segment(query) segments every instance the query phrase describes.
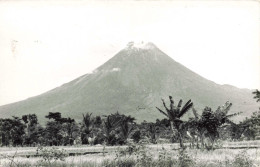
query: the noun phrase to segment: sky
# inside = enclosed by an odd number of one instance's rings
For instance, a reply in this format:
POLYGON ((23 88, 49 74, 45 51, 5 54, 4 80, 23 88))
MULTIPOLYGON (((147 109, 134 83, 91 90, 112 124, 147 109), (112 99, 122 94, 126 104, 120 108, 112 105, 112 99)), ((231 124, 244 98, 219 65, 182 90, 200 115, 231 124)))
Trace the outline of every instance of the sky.
POLYGON ((75 1, 0 1, 0 105, 6 104, 22 100, 32 96, 38 95, 72 80, 93 70, 111 58, 131 41, 138 41, 151 42, 176 61, 202 76, 219 84, 228 84, 241 88, 260 89, 260 4, 256 1, 75 1))

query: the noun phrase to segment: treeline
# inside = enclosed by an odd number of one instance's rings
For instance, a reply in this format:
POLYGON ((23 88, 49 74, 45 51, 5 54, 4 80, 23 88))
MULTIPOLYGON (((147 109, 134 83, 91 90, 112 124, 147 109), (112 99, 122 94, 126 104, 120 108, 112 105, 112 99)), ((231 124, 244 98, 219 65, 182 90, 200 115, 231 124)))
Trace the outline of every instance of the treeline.
POLYGON ((189 142, 192 147, 202 148, 205 147, 213 147, 215 142, 220 139, 223 140, 250 140, 259 139, 260 133, 260 110, 252 114, 250 118, 247 118, 243 121, 237 124, 231 121, 230 118, 240 113, 231 114, 227 114, 232 104, 228 102, 214 111, 209 107, 205 107, 203 111, 199 112, 194 108, 193 104, 190 100, 182 106, 182 100, 180 100, 176 106, 171 96, 169 98, 170 105, 168 107, 163 99, 164 110, 157 108, 159 112, 163 114, 166 118, 161 120, 157 119, 156 122, 148 122, 136 123, 133 117, 118 113, 102 116, 94 116, 88 113, 82 115, 82 121, 78 122, 69 117, 65 119, 59 112, 51 113, 45 116, 48 121, 44 126, 40 125, 38 121, 37 115, 33 114, 24 115, 20 117, 13 116, 12 118, 0 119, 0 142, 1 146, 35 146, 39 145, 46 146, 54 146, 82 144, 91 144, 122 145, 131 142, 147 142, 151 143, 164 142, 179 142, 182 148, 185 142, 189 142), (192 111, 194 116, 185 121, 181 119, 188 111, 192 111))

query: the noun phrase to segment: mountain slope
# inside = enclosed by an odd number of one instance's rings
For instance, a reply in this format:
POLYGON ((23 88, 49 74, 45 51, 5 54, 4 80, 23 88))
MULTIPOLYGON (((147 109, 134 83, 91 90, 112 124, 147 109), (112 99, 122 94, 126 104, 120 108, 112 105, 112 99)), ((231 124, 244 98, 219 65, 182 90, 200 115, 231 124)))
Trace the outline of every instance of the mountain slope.
POLYGON ((102 115, 112 113, 118 111, 125 114, 130 114, 140 121, 144 120, 151 121, 159 118, 163 118, 161 114, 155 110, 155 106, 161 106, 161 98, 166 98, 171 94, 176 101, 181 98, 185 100, 192 99, 196 108, 201 109, 206 106, 210 106, 214 109, 223 104, 228 100, 234 104, 232 108, 231 112, 243 111, 244 113, 237 119, 241 119, 257 109, 257 103, 253 100, 253 96, 250 90, 240 89, 228 85, 221 86, 198 75, 172 59, 151 43, 137 45, 133 43, 129 43, 125 48, 104 64, 98 68, 91 74, 87 74, 61 86, 38 96, 19 102, 14 103, 0 107, 0 117, 8 117, 15 115, 20 116, 25 114, 36 113, 41 120, 49 112, 61 112, 63 116, 70 116, 77 119, 82 119, 82 113, 90 112, 96 115, 102 115))

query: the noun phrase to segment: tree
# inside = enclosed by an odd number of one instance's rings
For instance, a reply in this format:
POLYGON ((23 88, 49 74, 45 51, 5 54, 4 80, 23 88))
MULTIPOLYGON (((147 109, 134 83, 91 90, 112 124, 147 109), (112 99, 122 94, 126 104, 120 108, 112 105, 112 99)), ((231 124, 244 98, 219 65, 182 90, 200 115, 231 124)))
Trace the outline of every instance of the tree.
POLYGON ((21 121, 22 119, 18 117, 13 116, 12 122, 12 126, 11 133, 13 146, 18 146, 18 145, 22 146, 24 141, 25 127, 25 126, 21 121))
POLYGON ((202 138, 202 136, 205 130, 205 127, 204 129, 202 125, 201 127, 201 120, 198 116, 196 112, 196 109, 195 111, 193 107, 192 110, 193 108, 193 112, 195 116, 195 118, 189 118, 188 122, 186 124, 187 129, 191 137, 190 140, 191 138, 191 143, 190 147, 194 148, 195 147, 195 143, 196 143, 196 147, 199 148, 199 138, 203 139, 202 138))
POLYGON ((136 119, 130 116, 120 115, 121 118, 119 126, 120 126, 121 133, 121 137, 123 141, 122 145, 123 144, 125 144, 126 143, 129 136, 132 131, 133 131, 135 125, 134 120, 136 119))
MULTIPOLYGON (((243 134, 248 138, 246 139, 251 139, 260 138, 260 107, 259 110, 255 112, 254 111, 250 118, 245 118, 247 119, 242 122, 245 126, 246 126, 246 128, 243 134)), ((254 98, 257 99, 257 102, 260 102, 260 91, 258 90, 256 90, 252 93, 255 94, 254 98)))
POLYGON ((183 137, 185 132, 184 121, 183 122, 180 118, 193 106, 193 104, 190 99, 181 109, 182 104, 182 100, 180 100, 177 106, 174 106, 174 102, 171 95, 170 97, 169 95, 170 103, 170 108, 167 107, 164 100, 162 98, 163 105, 166 111, 166 112, 163 111, 157 107, 156 107, 159 111, 161 113, 166 116, 169 120, 170 122, 171 120, 171 125, 173 133, 174 133, 173 126, 177 131, 178 137, 181 149, 182 148, 184 147, 183 142, 183 137))
POLYGON ((56 145, 54 146, 62 145, 62 139, 63 137, 61 131, 62 133, 62 126, 61 122, 55 121, 48 121, 46 125, 45 132, 45 137, 44 137, 46 141, 46 144, 51 146, 56 145))
POLYGON ((193 112, 195 117, 194 129, 195 127, 197 132, 201 140, 201 145, 202 147, 207 146, 205 147, 213 148, 213 146, 217 138, 218 140, 219 136, 219 132, 218 131, 220 127, 226 123, 229 124, 234 123, 228 118, 230 118, 239 114, 241 113, 228 114, 228 112, 233 104, 228 101, 222 106, 219 106, 215 112, 209 107, 205 107, 200 118, 195 108, 193 108, 193 112), (206 145, 205 146, 204 139, 206 136, 210 141, 210 146, 206 145))
POLYGON ((141 140, 141 134, 140 130, 137 130, 133 133, 132 138, 136 144, 137 143, 141 140))
POLYGON ((21 146, 24 144, 25 126, 21 121, 22 119, 18 117, 13 116, 13 118, 11 119, 0 119, 0 130, 2 142, 2 145, 8 146, 9 145, 17 146, 21 146))
POLYGON ((227 128, 228 132, 229 130, 230 138, 233 140, 242 140, 242 136, 245 132, 248 127, 248 125, 243 122, 238 123, 240 124, 233 123, 235 122, 230 122, 230 124, 227 128))
MULTIPOLYGON (((210 107, 205 107, 202 114, 201 119, 201 126, 203 127, 203 131, 201 137, 202 137, 201 139, 202 143, 202 147, 204 147, 204 137, 203 135, 207 136, 210 140, 213 146, 215 139, 219 137, 218 129, 217 129, 220 124, 219 123, 213 112, 210 107)), ((206 146, 207 148, 207 145, 206 146)))
POLYGON ((45 138, 49 146, 50 145, 64 145, 69 144, 73 142, 72 133, 73 133, 72 128, 74 124, 73 123, 75 122, 74 119, 68 118, 63 118, 61 117, 61 113, 57 112, 54 113, 50 112, 49 113, 49 114, 45 117, 49 119, 49 120, 46 125, 45 134, 45 138), (67 128, 69 129, 66 129, 67 128))
POLYGON ((62 125, 62 129, 64 133, 64 137, 63 138, 64 142, 63 142, 65 145, 70 144, 68 145, 73 145, 74 141, 79 135, 79 128, 77 124, 74 119, 72 119, 69 117, 65 119, 63 119, 64 123, 62 125))
POLYGON ((115 113, 117 114, 111 114, 107 116, 104 117, 106 117, 105 121, 104 119, 103 132, 106 144, 111 145, 113 145, 117 143, 118 141, 118 139, 116 135, 117 134, 118 126, 120 125, 121 121, 121 117, 119 113, 115 113))
POLYGON ((1 145, 4 146, 9 146, 7 145, 11 144, 11 134, 12 124, 12 120, 10 119, 0 119, 0 125, 1 141, 1 145))
POLYGON ((254 94, 255 94, 254 98, 257 99, 257 102, 260 102, 260 91, 256 89, 253 93, 254 94))
POLYGON ((37 117, 35 114, 30 114, 28 115, 24 115, 23 114, 22 119, 26 126, 26 133, 25 140, 25 144, 30 145, 38 143, 38 139, 39 135, 38 134, 38 127, 39 125, 37 117))
POLYGON ((56 121, 60 121, 61 119, 61 113, 59 112, 54 112, 56 113, 50 112, 49 113, 47 116, 44 116, 50 120, 51 119, 52 119, 56 121))
POLYGON ((156 132, 156 124, 154 123, 149 123, 149 127, 148 131, 150 136, 150 142, 154 144, 158 143, 157 142, 156 135, 157 130, 156 132))
POLYGON ((259 111, 253 112, 253 113, 250 118, 246 118, 241 124, 242 124, 246 127, 244 133, 243 133, 245 137, 247 137, 248 140, 252 139, 252 141, 253 139, 254 141, 257 136, 260 136, 260 109, 259 111))
POLYGON ((83 113, 83 119, 81 129, 81 138, 82 144, 89 144, 88 138, 92 135, 91 134, 93 127, 93 120, 91 118, 92 113, 89 114, 90 113, 88 113, 84 115, 83 113))

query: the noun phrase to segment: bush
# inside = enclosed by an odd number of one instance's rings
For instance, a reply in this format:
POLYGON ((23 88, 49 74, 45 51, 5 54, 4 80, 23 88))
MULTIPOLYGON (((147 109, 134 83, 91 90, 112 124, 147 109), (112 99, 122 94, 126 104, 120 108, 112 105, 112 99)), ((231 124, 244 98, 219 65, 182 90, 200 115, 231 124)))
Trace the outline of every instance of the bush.
POLYGON ((105 142, 105 138, 103 134, 99 133, 98 133, 96 137, 94 139, 94 143, 93 144, 95 145, 99 144, 103 144, 105 142))
POLYGON ((141 134, 140 130, 136 131, 135 131, 132 137, 135 143, 138 143, 139 142, 141 138, 141 134))
POLYGON ((60 149, 52 147, 50 148, 38 147, 37 150, 36 149, 38 155, 42 157, 42 159, 37 163, 40 163, 40 165, 47 164, 48 166, 52 166, 53 162, 54 164, 57 160, 64 161, 65 161, 65 157, 69 156, 68 155, 67 153, 64 149, 58 150, 60 149))

